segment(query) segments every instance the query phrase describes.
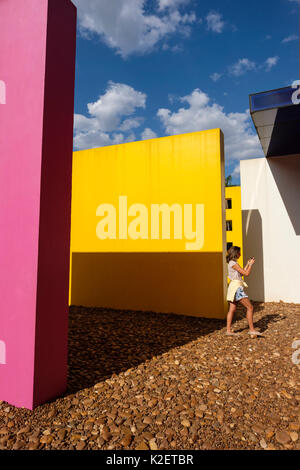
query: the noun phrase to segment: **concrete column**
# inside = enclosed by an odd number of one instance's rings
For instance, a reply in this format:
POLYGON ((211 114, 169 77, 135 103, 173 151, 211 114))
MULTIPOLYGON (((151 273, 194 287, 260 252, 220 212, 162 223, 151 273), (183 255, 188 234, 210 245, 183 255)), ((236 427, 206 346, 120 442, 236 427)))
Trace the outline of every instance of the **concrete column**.
POLYGON ((70 0, 5 0, 0 3, 0 267, 0 399, 19 407, 32 408, 64 392, 66 388, 69 261, 73 122, 76 27, 76 9, 70 0))

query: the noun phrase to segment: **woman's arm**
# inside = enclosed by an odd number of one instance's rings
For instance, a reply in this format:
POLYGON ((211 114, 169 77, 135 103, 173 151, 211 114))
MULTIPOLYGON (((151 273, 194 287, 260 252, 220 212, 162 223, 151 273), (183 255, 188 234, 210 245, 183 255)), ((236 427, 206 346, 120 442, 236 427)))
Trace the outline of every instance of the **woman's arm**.
POLYGON ((250 259, 247 263, 245 269, 241 268, 237 262, 232 268, 239 272, 241 275, 245 276, 249 276, 250 272, 251 272, 252 266, 253 265, 255 261, 254 259, 250 259))

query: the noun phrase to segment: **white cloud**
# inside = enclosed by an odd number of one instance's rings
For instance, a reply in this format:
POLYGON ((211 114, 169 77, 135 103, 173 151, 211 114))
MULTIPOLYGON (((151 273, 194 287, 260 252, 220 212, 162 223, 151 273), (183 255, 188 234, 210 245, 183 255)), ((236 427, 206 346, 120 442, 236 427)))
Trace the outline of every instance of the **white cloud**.
POLYGON ((78 132, 74 137, 74 148, 77 150, 87 149, 101 147, 116 144, 122 143, 124 140, 124 134, 115 134, 112 136, 106 133, 102 132, 98 130, 91 130, 88 132, 78 132))
POLYGON ((273 57, 271 57, 266 60, 264 65, 265 69, 267 72, 271 70, 274 66, 276 66, 279 60, 279 57, 277 56, 273 57))
POLYGON ((222 19, 222 15, 219 13, 212 11, 206 16, 207 28, 207 29, 216 33, 222 33, 223 29, 224 29, 225 23, 222 19))
POLYGON ((251 119, 248 109, 243 113, 230 113, 226 114, 223 107, 215 103, 210 103, 210 99, 207 94, 196 88, 190 95, 180 98, 181 102, 187 104, 187 107, 183 107, 174 112, 168 109, 159 109, 157 114, 167 134, 171 135, 217 128, 221 128, 224 133, 225 139, 225 145, 227 161, 263 156, 262 150, 257 136, 253 131, 251 127, 251 119))
POLYGON ((179 45, 171 46, 170 46, 167 44, 163 44, 162 49, 162 50, 166 51, 170 51, 175 53, 180 52, 184 51, 183 50, 183 47, 179 45))
POLYGON ((242 58, 244 59, 239 59, 239 61, 229 67, 229 74, 233 75, 237 77, 242 75, 246 73, 248 71, 253 70, 256 68, 256 64, 248 59, 246 58, 242 58))
POLYGON ((288 43, 293 41, 298 40, 298 36, 296 35, 291 35, 287 37, 282 40, 282 43, 288 43))
MULTIPOLYGON (((166 136, 215 128, 221 128, 225 136, 225 144, 227 161, 262 156, 262 152, 257 135, 252 131, 250 114, 248 110, 242 113, 226 113, 223 107, 216 103, 212 103, 208 95, 196 88, 191 94, 177 99, 173 103, 179 103, 183 105, 174 112, 168 109, 159 109, 157 114, 163 126, 166 136)), ((106 92, 95 102, 88 104, 89 117, 79 114, 75 114, 75 125, 74 148, 78 150, 118 144, 137 140, 133 130, 139 128, 144 121, 143 117, 135 116, 137 109, 145 109, 147 95, 125 84, 109 82, 106 92)), ((157 134, 147 126, 140 135, 142 140, 156 138, 157 134)))
POLYGON ((135 135, 132 133, 128 135, 123 134, 129 131, 140 126, 144 119, 140 117, 132 117, 124 119, 124 117, 133 115, 138 108, 144 109, 146 105, 146 94, 135 90, 135 89, 125 84, 116 83, 109 81, 106 92, 96 101, 87 105, 89 117, 79 114, 75 114, 74 129, 75 133, 74 142, 75 149, 91 148, 135 140, 135 135))
POLYGON ((234 178, 236 178, 240 177, 240 164, 237 164, 234 169, 231 176, 234 178))
MULTIPOLYGON (((235 77, 239 77, 245 74, 250 71, 254 71, 263 70, 268 72, 275 66, 276 66, 280 58, 277 56, 273 56, 275 57, 270 57, 265 60, 262 64, 257 64, 253 61, 249 60, 248 58, 244 58, 240 59, 235 63, 227 67, 227 74, 235 77)), ((223 73, 215 73, 210 76, 211 80, 217 81, 222 77, 223 73)))
POLYGON ((183 5, 189 4, 190 0, 158 0, 159 4, 159 10, 163 10, 167 8, 177 8, 183 5))
POLYGON ((112 131, 118 128, 121 120, 122 116, 128 116, 133 114, 136 108, 145 108, 146 99, 146 95, 125 84, 115 83, 110 81, 107 89, 104 95, 100 96, 96 102, 87 104, 89 113, 95 120, 96 118, 98 128, 107 132, 112 131))
POLYGON ((214 72, 216 73, 213 73, 210 77, 214 82, 218 81, 223 75, 224 74, 220 73, 214 72))
POLYGON ((157 134, 149 128, 145 128, 141 135, 142 140, 144 140, 153 139, 157 137, 157 134))
POLYGON ((162 8, 157 7, 156 14, 146 14, 145 9, 146 0, 73 0, 78 9, 79 26, 82 33, 87 36, 91 33, 98 34, 108 46, 115 49, 124 58, 128 57, 130 54, 137 53, 141 54, 149 52, 162 40, 173 34, 182 34, 188 36, 190 33, 190 26, 197 21, 195 13, 180 13, 177 7, 181 4, 188 3, 187 1, 179 0, 164 2, 160 4, 162 8), (170 8, 172 3, 174 7, 170 8))
POLYGON ((130 130, 136 128, 140 127, 144 119, 140 117, 135 117, 137 118, 129 118, 124 120, 118 129, 125 132, 130 130))

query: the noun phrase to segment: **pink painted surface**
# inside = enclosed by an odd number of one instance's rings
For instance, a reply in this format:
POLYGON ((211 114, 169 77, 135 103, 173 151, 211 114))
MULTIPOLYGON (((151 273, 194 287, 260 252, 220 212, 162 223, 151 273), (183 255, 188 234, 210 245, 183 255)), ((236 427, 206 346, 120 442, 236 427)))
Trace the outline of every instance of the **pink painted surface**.
POLYGON ((5 365, 0 360, 0 399, 20 407, 32 408, 62 393, 66 387, 69 260, 72 153, 76 25, 76 9, 70 0, 0 0, 0 79, 5 85, 5 104, 0 103, 0 335, 0 341, 6 355, 5 365))

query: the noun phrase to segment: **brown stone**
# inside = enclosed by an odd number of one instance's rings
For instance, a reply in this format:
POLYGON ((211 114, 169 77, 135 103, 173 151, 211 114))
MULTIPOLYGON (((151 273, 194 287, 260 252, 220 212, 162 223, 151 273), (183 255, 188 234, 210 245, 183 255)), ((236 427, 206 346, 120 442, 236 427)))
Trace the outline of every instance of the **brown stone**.
POLYGON ((274 435, 274 430, 270 429, 267 429, 266 432, 266 437, 267 439, 271 439, 274 435))
POLYGON ((131 444, 133 436, 131 435, 133 434, 128 433, 122 438, 121 442, 120 442, 123 447, 129 447, 130 443, 131 444))
POLYGON ((143 423, 148 424, 152 424, 153 421, 151 417, 147 416, 146 416, 143 421, 143 423))
POLYGON ((157 450, 158 450, 158 449, 155 439, 151 439, 149 442, 150 449, 154 451, 157 450))
POLYGON ((279 424, 281 420, 280 416, 279 416, 276 414, 273 413, 269 415, 270 421, 274 424, 279 424))
POLYGON ((154 437, 153 433, 146 431, 144 433, 143 431, 142 437, 149 441, 154 438, 154 437))
POLYGON ((57 413, 55 409, 54 408, 50 410, 48 414, 48 418, 50 418, 50 419, 56 416, 57 413))
POLYGON ((267 444, 265 440, 266 439, 261 439, 260 442, 260 446, 264 449, 268 448, 267 447, 267 444))
POLYGON ((203 412, 207 410, 207 405, 203 404, 202 403, 199 407, 199 410, 203 412))
POLYGON ((300 429, 300 424, 296 423, 290 423, 289 428, 292 431, 299 431, 300 429))
POLYGON ((12 450, 19 450, 25 447, 23 446, 26 446, 26 442, 22 440, 17 439, 17 440, 13 446, 12 450))
POLYGON ((183 419, 181 422, 182 426, 187 427, 185 428, 189 428, 191 425, 190 421, 186 420, 188 419, 183 419))
POLYGON ((48 445, 52 442, 53 438, 51 435, 44 435, 42 438, 41 436, 40 443, 48 445))
POLYGON ((284 431, 277 431, 276 434, 276 439, 279 443, 284 445, 289 443, 291 439, 291 438, 288 432, 284 431))
POLYGON ((104 426, 101 433, 101 437, 106 441, 110 440, 112 436, 111 432, 110 431, 108 427, 104 426))
POLYGON ((219 423, 219 424, 223 424, 224 420, 224 414, 223 410, 218 410, 217 415, 217 419, 219 423))
POLYGON ((137 450, 149 450, 149 448, 145 442, 143 441, 139 443, 135 448, 137 450))
POLYGON ((85 450, 83 449, 87 446, 86 445, 84 441, 80 441, 76 446, 76 450, 85 450))
POLYGON ((258 423, 257 423, 252 426, 253 433, 254 432, 260 434, 265 432, 264 426, 262 424, 258 423))
POLYGON ((67 433, 67 430, 65 429, 60 429, 57 433, 59 440, 62 441, 64 440, 67 433))
POLYGON ((29 442, 28 449, 29 450, 37 450, 39 448, 40 444, 39 442, 29 442))
POLYGON ((297 441, 299 436, 297 432, 291 432, 289 433, 291 438, 293 442, 296 442, 297 441))

